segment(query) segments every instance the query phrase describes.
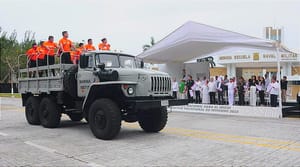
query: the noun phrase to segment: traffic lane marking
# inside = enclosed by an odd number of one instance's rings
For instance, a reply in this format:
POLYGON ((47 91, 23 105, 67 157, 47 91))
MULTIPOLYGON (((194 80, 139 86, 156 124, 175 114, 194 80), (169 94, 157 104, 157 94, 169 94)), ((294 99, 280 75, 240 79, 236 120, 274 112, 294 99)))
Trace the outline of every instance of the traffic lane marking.
POLYGON ((1 107, 1 111, 6 110, 13 110, 20 111, 24 111, 26 110, 22 107, 18 107, 9 105, 4 105, 2 106, 1 107))
POLYGON ((8 134, 1 132, 0 131, 0 136, 8 136, 8 134))
POLYGON ((94 167, 103 167, 105 166, 94 163, 88 163, 87 166, 94 167))
POLYGON ((56 150, 51 148, 47 147, 37 144, 34 143, 29 141, 25 141, 24 143, 26 144, 34 147, 47 152, 53 153, 58 152, 56 150))
MULTIPOLYGON (((256 137, 246 136, 237 135, 225 134, 207 131, 196 130, 180 128, 168 127, 167 127, 162 130, 163 133, 181 136, 189 137, 191 138, 204 139, 216 141, 219 141, 227 143, 232 143, 244 145, 250 145, 252 146, 268 148, 278 150, 286 150, 300 152, 300 143, 296 141, 282 140, 273 139, 267 138, 256 137)), ((133 128, 135 129, 139 128, 138 124, 134 123, 124 123, 124 126, 129 128, 133 128)))

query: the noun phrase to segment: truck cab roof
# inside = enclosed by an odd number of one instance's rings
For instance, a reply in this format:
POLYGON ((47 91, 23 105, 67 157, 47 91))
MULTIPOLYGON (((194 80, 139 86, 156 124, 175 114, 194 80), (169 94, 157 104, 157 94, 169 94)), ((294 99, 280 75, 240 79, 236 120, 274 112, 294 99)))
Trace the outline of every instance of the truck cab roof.
POLYGON ((122 55, 132 57, 137 57, 135 56, 121 52, 114 51, 102 50, 96 50, 94 51, 88 51, 84 54, 88 53, 103 54, 107 54, 122 55))

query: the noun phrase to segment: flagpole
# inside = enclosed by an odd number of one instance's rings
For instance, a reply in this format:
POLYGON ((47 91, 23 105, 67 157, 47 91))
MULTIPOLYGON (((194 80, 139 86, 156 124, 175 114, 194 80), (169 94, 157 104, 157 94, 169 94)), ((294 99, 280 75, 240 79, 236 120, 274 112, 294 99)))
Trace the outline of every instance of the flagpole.
POLYGON ((281 116, 280 116, 282 119, 282 105, 281 90, 281 78, 280 71, 281 73, 280 66, 280 56, 279 49, 280 45, 277 41, 276 45, 276 49, 277 65, 277 79, 279 83, 280 87, 279 89, 279 93, 278 97, 279 97, 278 99, 279 103, 279 107, 281 111, 281 116))

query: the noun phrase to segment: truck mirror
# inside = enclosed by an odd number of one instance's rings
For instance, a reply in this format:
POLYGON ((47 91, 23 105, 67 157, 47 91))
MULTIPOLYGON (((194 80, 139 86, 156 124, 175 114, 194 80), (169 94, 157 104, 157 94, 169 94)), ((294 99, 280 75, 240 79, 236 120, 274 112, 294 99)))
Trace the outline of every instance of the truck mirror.
POLYGON ((88 61, 89 57, 85 55, 81 55, 80 60, 80 68, 87 68, 88 66, 88 61))
POLYGON ((96 66, 101 69, 103 71, 105 68, 105 63, 101 63, 96 66))

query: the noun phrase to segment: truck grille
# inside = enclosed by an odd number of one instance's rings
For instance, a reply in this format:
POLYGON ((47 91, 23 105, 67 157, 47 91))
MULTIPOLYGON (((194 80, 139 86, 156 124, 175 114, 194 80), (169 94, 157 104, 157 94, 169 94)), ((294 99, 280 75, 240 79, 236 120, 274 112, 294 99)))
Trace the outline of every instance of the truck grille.
POLYGON ((167 94, 170 90, 171 92, 171 81, 170 77, 155 76, 151 76, 151 91, 156 94, 167 94))

